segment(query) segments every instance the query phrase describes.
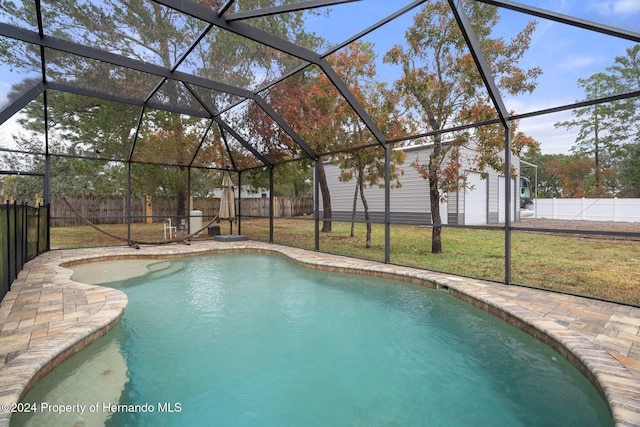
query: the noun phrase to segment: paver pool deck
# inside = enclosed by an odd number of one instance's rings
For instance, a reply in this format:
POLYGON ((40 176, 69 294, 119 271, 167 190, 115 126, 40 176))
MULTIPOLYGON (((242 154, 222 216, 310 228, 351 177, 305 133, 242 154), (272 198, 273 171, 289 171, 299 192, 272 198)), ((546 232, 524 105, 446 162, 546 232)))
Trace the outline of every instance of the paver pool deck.
POLYGON ((161 258, 227 251, 267 252, 282 255, 299 264, 328 271, 359 272, 368 275, 398 279, 439 289, 475 305, 526 331, 552 346, 571 361, 591 380, 608 402, 617 426, 640 426, 640 308, 517 286, 512 286, 418 269, 344 257, 253 241, 231 242, 207 241, 156 246, 143 246, 138 250, 128 247, 114 247, 50 251, 27 263, 0 306, 0 427, 9 426, 11 413, 5 409, 19 401, 29 388, 61 362, 110 330, 122 316, 127 303, 127 295, 115 289, 78 283, 71 280, 72 270, 64 266, 93 261, 134 258, 161 258))

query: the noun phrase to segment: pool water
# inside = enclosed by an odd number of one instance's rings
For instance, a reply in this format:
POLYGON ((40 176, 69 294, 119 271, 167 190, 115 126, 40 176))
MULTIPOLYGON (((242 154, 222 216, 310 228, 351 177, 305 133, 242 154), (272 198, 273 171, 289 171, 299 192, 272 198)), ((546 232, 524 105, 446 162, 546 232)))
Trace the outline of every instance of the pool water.
MULTIPOLYGON (((146 275, 108 284, 127 293, 129 301, 124 317, 114 330, 54 370, 56 383, 86 363, 75 359, 92 359, 104 349, 117 345, 127 365, 127 380, 116 385, 121 398, 111 403, 125 409, 103 411, 106 426, 580 426, 614 425, 608 407, 592 385, 559 354, 523 332, 443 292, 400 282, 361 276, 321 272, 298 267, 281 258, 259 254, 226 254, 163 261, 148 265, 146 275)), ((50 400, 48 376, 22 401, 40 402, 50 400)), ((81 392, 89 402, 96 401, 90 383, 81 392)), ((16 425, 29 424, 28 416, 15 417, 16 425)))

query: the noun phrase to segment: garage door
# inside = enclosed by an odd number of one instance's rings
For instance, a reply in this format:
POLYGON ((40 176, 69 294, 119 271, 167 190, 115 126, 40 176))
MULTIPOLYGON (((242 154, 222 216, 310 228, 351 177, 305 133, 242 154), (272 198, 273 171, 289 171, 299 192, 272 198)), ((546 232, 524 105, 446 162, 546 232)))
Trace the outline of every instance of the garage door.
POLYGON ((480 173, 469 172, 467 179, 467 183, 472 188, 465 190, 465 225, 478 225, 487 224, 487 181, 482 179, 480 173))

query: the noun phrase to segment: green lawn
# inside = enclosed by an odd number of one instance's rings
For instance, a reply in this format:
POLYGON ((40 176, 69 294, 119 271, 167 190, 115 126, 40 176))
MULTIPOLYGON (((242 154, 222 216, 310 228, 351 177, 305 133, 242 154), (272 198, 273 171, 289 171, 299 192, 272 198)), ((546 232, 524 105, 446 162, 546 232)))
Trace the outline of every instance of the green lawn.
MULTIPOLYGON (((640 243, 633 241, 600 239, 526 232, 512 232, 512 282, 636 304, 640 304, 640 282, 637 275, 640 270, 640 243)), ((431 227, 391 225, 391 263, 500 281, 504 280, 504 232, 500 230, 485 230, 454 228, 444 228, 442 234, 444 254, 431 255, 431 227)), ((320 251, 380 261, 384 261, 384 226, 373 225, 372 248, 365 249, 365 224, 356 224, 355 237, 350 237, 350 223, 334 222, 332 233, 320 233, 320 251)), ((124 244, 85 226, 51 228, 51 246, 63 248, 124 244)), ((314 250, 314 226, 313 221, 274 219, 274 243, 314 250)), ((253 240, 269 241, 268 219, 250 220, 242 221, 242 233, 253 240)), ((162 224, 132 224, 131 235, 134 240, 157 241, 163 239, 162 224)), ((100 226, 115 234, 127 236, 127 225, 100 226)), ((223 233, 228 230, 224 224, 223 233)))

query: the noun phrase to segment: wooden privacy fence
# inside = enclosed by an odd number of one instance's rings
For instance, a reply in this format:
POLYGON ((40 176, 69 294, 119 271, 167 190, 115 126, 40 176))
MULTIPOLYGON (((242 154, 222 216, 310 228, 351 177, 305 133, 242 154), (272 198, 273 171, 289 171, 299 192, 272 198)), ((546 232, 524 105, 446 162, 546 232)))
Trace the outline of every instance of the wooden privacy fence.
MULTIPOLYGON (((70 203, 84 216, 96 224, 123 224, 128 222, 127 196, 109 196, 89 195, 87 196, 66 196, 70 203)), ((175 197, 159 196, 133 196, 131 200, 131 222, 136 223, 155 223, 162 222, 168 218, 177 218, 177 201, 175 197)), ((313 197, 299 197, 295 198, 281 197, 274 197, 274 217, 292 217, 313 214, 313 197)), ((60 198, 51 202, 51 226, 64 226, 79 225, 83 223, 60 198)), ((196 210, 202 212, 202 216, 205 220, 213 218, 219 212, 220 198, 191 196, 187 207, 187 211, 196 210)), ((235 210, 243 216, 269 217, 269 198, 241 198, 241 211, 235 210)), ((236 209, 239 202, 236 198, 236 209)))
MULTIPOLYGON (((311 215, 314 211, 313 197, 299 197, 295 198, 283 197, 274 197, 274 217, 291 217, 311 215)), ((241 216, 269 217, 269 198, 243 198, 241 202, 241 216)))

